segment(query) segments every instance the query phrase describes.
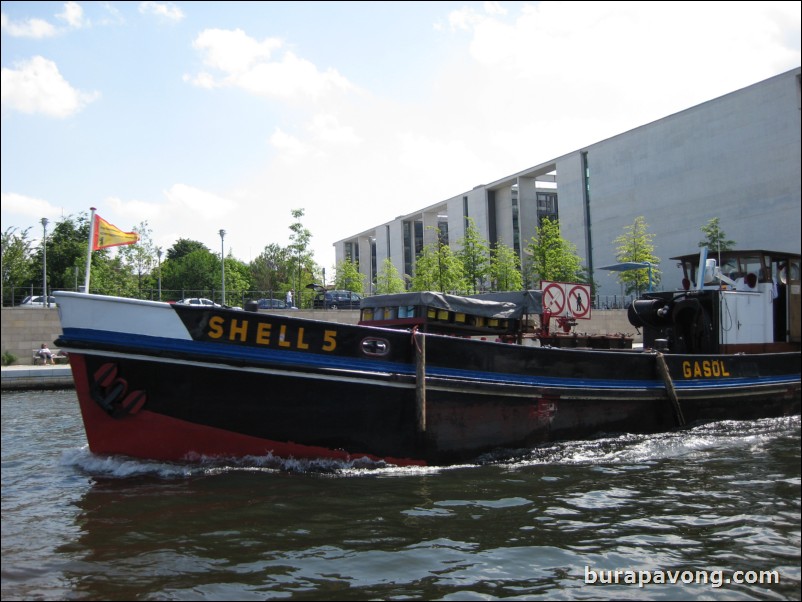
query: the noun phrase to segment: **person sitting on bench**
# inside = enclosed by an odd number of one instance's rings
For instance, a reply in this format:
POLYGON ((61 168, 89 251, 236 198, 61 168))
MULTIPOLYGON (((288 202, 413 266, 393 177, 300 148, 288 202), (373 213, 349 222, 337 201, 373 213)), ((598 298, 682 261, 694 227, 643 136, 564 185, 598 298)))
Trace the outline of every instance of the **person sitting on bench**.
POLYGON ((42 358, 44 366, 48 364, 48 360, 51 365, 55 365, 55 362, 53 358, 53 353, 44 342, 38 352, 39 357, 42 358))

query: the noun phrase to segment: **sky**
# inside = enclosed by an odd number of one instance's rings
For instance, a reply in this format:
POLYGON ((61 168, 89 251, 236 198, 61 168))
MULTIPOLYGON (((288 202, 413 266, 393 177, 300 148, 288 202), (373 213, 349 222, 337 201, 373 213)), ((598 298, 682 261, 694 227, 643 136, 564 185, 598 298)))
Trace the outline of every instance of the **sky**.
POLYGON ((91 210, 126 232, 146 221, 154 243, 166 250, 182 237, 249 263, 269 244, 289 245, 293 210, 302 208, 316 262, 327 270, 335 266, 334 242, 493 181, 800 66, 800 2, 158 2, 3 2, 2 7, 2 183, 2 230, 30 228, 30 237, 39 244, 43 216, 53 222, 91 210))

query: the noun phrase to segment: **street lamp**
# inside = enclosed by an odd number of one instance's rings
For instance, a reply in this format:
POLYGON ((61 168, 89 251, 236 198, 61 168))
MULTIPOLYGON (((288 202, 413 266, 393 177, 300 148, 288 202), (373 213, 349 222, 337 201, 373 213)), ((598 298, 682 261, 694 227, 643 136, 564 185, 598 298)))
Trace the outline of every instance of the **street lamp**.
POLYGON ((375 283, 374 276, 376 253, 376 238, 372 236, 369 237, 370 249, 370 266, 369 285, 370 293, 372 296, 375 292, 375 283))
POLYGON ((161 301, 162 299, 162 289, 161 270, 161 266, 162 248, 157 246, 156 250, 158 261, 158 300, 161 301))
POLYGON ((221 255, 222 277, 222 304, 225 305, 225 274, 224 251, 224 237, 227 232, 223 229, 219 230, 219 234, 221 238, 221 255))
POLYGON ((49 222, 47 218, 42 218, 40 221, 43 227, 43 305, 42 303, 43 308, 49 307, 47 291, 46 253, 47 231, 46 229, 49 222))

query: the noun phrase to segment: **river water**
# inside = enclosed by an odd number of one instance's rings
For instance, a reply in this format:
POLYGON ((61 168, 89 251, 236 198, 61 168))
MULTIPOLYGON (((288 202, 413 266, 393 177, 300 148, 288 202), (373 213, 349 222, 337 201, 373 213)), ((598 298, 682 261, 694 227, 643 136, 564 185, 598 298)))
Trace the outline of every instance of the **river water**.
POLYGON ((744 422, 721 422, 656 436, 612 436, 591 441, 547 445, 503 460, 487 458, 476 464, 445 468, 395 468, 378 464, 306 463, 265 458, 203 464, 169 464, 91 455, 86 446, 74 391, 5 392, 2 397, 2 599, 81 600, 339 600, 404 599, 483 600, 504 599, 799 600, 800 585, 800 417, 744 422))

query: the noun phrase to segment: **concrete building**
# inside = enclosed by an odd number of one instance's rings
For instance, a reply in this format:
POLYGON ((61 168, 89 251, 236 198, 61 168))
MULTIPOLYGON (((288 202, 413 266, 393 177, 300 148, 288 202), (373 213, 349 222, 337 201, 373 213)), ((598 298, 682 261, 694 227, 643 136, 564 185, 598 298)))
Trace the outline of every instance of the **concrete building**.
POLYGON ((654 239, 655 256, 659 257, 664 291, 680 287, 681 273, 669 258, 696 252, 704 234, 699 229, 715 217, 728 239, 734 240, 738 248, 800 253, 801 111, 800 69, 798 68, 683 111, 435 203, 334 243, 337 264, 348 258, 356 261, 370 283, 386 258, 390 258, 400 274, 412 274, 416 254, 437 236, 436 225, 453 249, 464 235, 467 216, 474 220, 482 236, 491 244, 498 242, 513 248, 525 263, 525 249, 543 216, 558 217, 563 237, 574 244, 598 286, 598 295, 620 295, 622 290, 615 273, 597 269, 616 262, 614 241, 639 216, 643 216, 654 239))

